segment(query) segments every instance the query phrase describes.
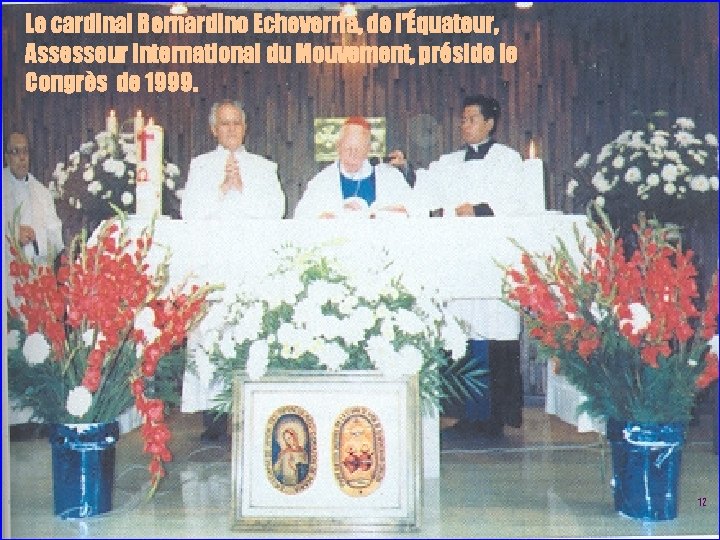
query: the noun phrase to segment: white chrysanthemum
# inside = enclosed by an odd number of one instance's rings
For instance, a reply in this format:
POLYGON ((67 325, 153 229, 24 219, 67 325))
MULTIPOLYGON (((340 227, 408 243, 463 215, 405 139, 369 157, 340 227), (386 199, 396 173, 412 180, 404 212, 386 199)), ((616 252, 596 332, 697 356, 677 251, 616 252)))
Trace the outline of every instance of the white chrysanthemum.
POLYGON ((18 329, 13 329, 8 332, 7 337, 7 344, 8 350, 14 350, 18 349, 20 341, 20 333, 18 329))
POLYGON ((331 371, 338 371, 342 366, 348 360, 349 356, 346 350, 337 343, 333 341, 334 342, 324 342, 317 354, 319 363, 324 365, 331 371))
POLYGON ((644 150, 648 151, 651 146, 646 143, 644 139, 644 132, 640 131, 637 131, 633 133, 631 138, 628 144, 628 147, 635 150, 644 150))
POLYGON ((593 302, 590 307, 590 312, 596 322, 599 323, 603 321, 608 315, 608 311, 603 307, 595 302, 593 302))
POLYGON ((591 181, 593 185, 600 193, 604 193, 610 190, 612 187, 611 183, 605 178, 601 172, 597 172, 593 177, 591 181))
POLYGON ((23 354, 29 365, 36 365, 42 363, 47 359, 50 353, 50 346, 44 335, 38 332, 35 332, 28 336, 23 347, 23 354))
POLYGON ((617 143, 623 145, 625 145, 629 143, 631 139, 632 133, 632 131, 628 130, 627 130, 618 135, 618 136, 615 141, 617 143))
POLYGON ((165 185, 168 189, 173 190, 175 189, 175 183, 174 179, 170 177, 166 177, 165 181, 165 185))
POLYGON ((99 181, 95 180, 88 184, 87 189, 92 195, 97 196, 98 193, 102 191, 103 187, 102 185, 99 181))
POLYGON ((398 353, 399 367, 402 374, 408 374, 410 375, 418 373, 422 367, 423 363, 423 358, 421 352, 415 347, 409 344, 407 344, 402 347, 398 353))
POLYGON ((680 166, 682 163, 682 159, 679 153, 675 150, 666 150, 665 152, 664 150, 664 155, 667 160, 675 162, 676 165, 680 166))
POLYGON ((267 340, 259 340, 252 343, 249 349, 248 358, 246 365, 246 369, 249 379, 256 380, 260 378, 266 373, 268 364, 269 346, 267 340))
POLYGON ((695 123, 691 118, 683 117, 679 117, 676 121, 676 125, 683 130, 693 130, 695 127, 695 123))
POLYGON ((668 146, 669 142, 667 138, 664 133, 660 132, 655 132, 652 136, 650 140, 650 145, 657 148, 664 148, 668 146))
POLYGON ((124 191, 121 197, 121 201, 124 206, 128 206, 132 204, 134 198, 132 194, 128 191, 124 191))
POLYGON ((648 186, 655 187, 659 185, 660 183, 660 176, 656 173, 652 173, 647 177, 646 182, 648 186))
POLYGON ((575 167, 578 168, 582 168, 586 167, 589 163, 590 159, 590 153, 586 152, 575 162, 575 167))
POLYGON ((229 332, 224 332, 218 344, 220 352, 224 358, 231 358, 235 356, 235 346, 236 344, 231 333, 229 332))
POLYGON ((178 166, 173 163, 167 163, 165 167, 165 174, 171 175, 174 176, 179 176, 180 172, 178 166))
POLYGON ((391 341, 396 337, 395 326, 391 319, 384 319, 381 323, 380 330, 381 336, 387 340, 391 341))
POLYGON ((624 157, 619 155, 614 158, 612 162, 612 166, 616 169, 620 169, 624 167, 625 163, 625 161, 624 157))
POLYGON ((454 317, 448 317, 447 323, 443 327, 441 331, 441 338, 445 343, 445 348, 450 350, 453 359, 460 359, 465 355, 467 347, 467 341, 468 337, 465 332, 454 317))
POLYGON ((674 183, 669 182, 664 185, 664 192, 668 195, 672 195, 676 193, 677 189, 674 183))
POLYGON ((242 316, 233 330, 233 335, 236 342, 241 343, 247 340, 256 340, 262 329, 263 308, 261 303, 255 303, 244 309, 242 316))
POLYGON ((642 179, 642 175, 640 170, 637 166, 633 166, 626 171, 625 177, 625 181, 629 183, 634 183, 638 182, 642 179))
POLYGON ((708 345, 710 345, 710 351, 717 355, 719 355, 720 353, 720 349, 719 338, 718 334, 716 334, 708 341, 708 345))
POLYGON ((356 345, 365 339, 366 329, 361 321, 351 316, 342 320, 340 336, 346 344, 352 345, 356 345))
POLYGON ((379 369, 390 358, 394 356, 396 352, 390 340, 388 340, 381 336, 372 336, 368 341, 366 351, 371 362, 379 369))
POLYGON ((605 144, 601 149, 601 150, 596 159, 596 162, 599 164, 612 155, 612 145, 608 144, 605 144))
POLYGON ((182 199, 184 195, 184 189, 179 189, 175 191, 175 196, 178 200, 182 200, 182 199))
POLYGON ((628 305, 631 315, 631 319, 624 319, 620 321, 621 326, 629 322, 632 327, 632 333, 637 334, 641 331, 647 328, 651 321, 651 316, 648 310, 643 304, 635 302, 628 305))
POLYGON ((161 332, 155 325, 155 313, 153 309, 149 307, 145 307, 136 314, 134 324, 134 328, 142 331, 145 338, 148 343, 151 343, 157 339, 161 332))
POLYGON ((569 197, 573 197, 576 189, 579 185, 578 181, 574 179, 571 179, 568 183, 566 187, 566 195, 569 197))
POLYGON ((80 152, 76 151, 75 151, 70 154, 69 159, 70 162, 76 165, 79 163, 80 159, 80 152))
POLYGON ((711 133, 707 133, 704 138, 705 141, 708 145, 713 146, 718 146, 718 141, 717 137, 713 134, 711 133))
POLYGON ((87 347, 91 347, 93 344, 95 335, 95 331, 92 329, 88 329, 82 334, 82 338, 83 344, 87 347))
POLYGON ((91 182, 94 178, 94 170, 92 167, 88 167, 83 173, 83 179, 88 182, 91 182))
POLYGON ((605 204, 605 199, 603 196, 600 195, 594 198, 595 202, 600 208, 603 208, 605 204))
POLYGON ((662 179, 667 182, 673 182, 677 179, 678 171, 676 164, 665 164, 662 169, 660 174, 662 179))
POLYGON ((398 327, 403 333, 412 335, 421 334, 425 331, 425 325, 421 319, 413 312, 406 309, 399 309, 394 316, 394 320, 398 327))
POLYGON ((690 146, 695 140, 694 136, 690 133, 686 131, 678 131, 674 136, 677 143, 682 147, 690 146))
POLYGON ((690 187, 693 191, 702 192, 707 192, 710 188, 710 184, 709 180, 706 176, 702 175, 698 175, 692 177, 689 182, 690 187))
POLYGON ((355 308, 358 304, 358 299, 355 295, 351 295, 342 299, 339 304, 338 308, 341 314, 346 315, 350 315, 355 308))
POLYGON ((92 395, 88 389, 84 386, 80 385, 72 389, 68 394, 66 405, 66 409, 70 415, 81 417, 86 414, 92 404, 92 395))
POLYGON ((710 186, 714 191, 718 191, 718 176, 713 176, 709 178, 709 182, 710 186))
POLYGON ((376 319, 374 315, 372 310, 366 306, 359 306, 351 313, 349 318, 352 322, 364 330, 367 330, 373 327, 376 323, 376 319))

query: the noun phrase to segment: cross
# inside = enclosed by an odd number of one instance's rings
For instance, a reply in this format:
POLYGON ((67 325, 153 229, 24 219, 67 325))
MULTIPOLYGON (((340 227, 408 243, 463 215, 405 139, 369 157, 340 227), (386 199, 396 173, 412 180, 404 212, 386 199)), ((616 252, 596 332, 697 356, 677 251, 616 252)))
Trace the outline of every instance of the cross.
POLYGON ((147 140, 154 140, 154 134, 150 133, 143 129, 137 136, 140 141, 140 152, 139 161, 145 161, 147 152, 147 140))

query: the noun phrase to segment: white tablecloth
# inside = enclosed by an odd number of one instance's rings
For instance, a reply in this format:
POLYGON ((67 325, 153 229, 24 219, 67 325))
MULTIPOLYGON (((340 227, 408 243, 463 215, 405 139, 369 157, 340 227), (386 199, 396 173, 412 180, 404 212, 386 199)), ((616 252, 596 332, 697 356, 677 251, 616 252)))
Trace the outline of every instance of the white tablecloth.
MULTIPOLYGON (((509 239, 514 239, 531 252, 547 252, 559 237, 571 248, 575 245, 573 228, 577 226, 583 235, 589 235, 584 216, 547 212, 541 214, 509 218, 500 217, 425 219, 264 220, 220 221, 188 221, 161 219, 155 225, 155 246, 167 246, 172 252, 169 271, 171 287, 192 274, 194 282, 226 283, 225 299, 232 300, 234 287, 242 283, 249 284, 277 268, 277 248, 288 243, 302 248, 323 245, 326 252, 342 261, 350 255, 384 247, 408 279, 419 281, 431 290, 438 290, 440 298, 457 302, 455 312, 470 321, 483 317, 473 306, 481 305, 477 300, 496 306, 492 316, 484 316, 482 338, 507 339, 508 326, 501 315, 513 314, 506 306, 499 306, 503 271, 498 265, 520 265, 521 252, 509 239)), ((183 409, 187 412, 211 408, 214 391, 209 385, 210 369, 201 352, 194 351, 201 378, 187 376, 184 382, 183 409)), ((139 231, 145 221, 130 218, 130 228, 139 231)), ((163 251, 155 247, 152 253, 159 261, 163 251)), ((227 309, 223 304, 216 304, 212 311, 227 309)), ((196 347, 191 339, 191 355, 196 347)))
POLYGON ((555 415, 565 422, 577 426, 578 432, 592 432, 605 433, 605 424, 603 420, 591 417, 586 413, 578 414, 577 408, 587 400, 586 396, 582 393, 563 376, 554 373, 552 365, 549 361, 547 367, 547 379, 545 409, 546 413, 555 415))

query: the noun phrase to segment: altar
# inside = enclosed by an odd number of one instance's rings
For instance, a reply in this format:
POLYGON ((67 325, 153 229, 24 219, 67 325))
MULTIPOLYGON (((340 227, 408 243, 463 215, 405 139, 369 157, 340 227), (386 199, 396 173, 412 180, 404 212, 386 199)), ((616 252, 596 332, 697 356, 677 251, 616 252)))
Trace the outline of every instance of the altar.
MULTIPOLYGON (((371 220, 276 220, 200 221, 160 219, 156 221, 152 255, 160 259, 165 253, 157 247, 168 247, 172 256, 169 261, 169 287, 188 279, 196 283, 224 283, 226 289, 218 294, 224 300, 233 300, 235 287, 248 286, 277 267, 277 249, 285 245, 308 248, 320 246, 328 255, 351 264, 360 255, 372 249, 383 249, 402 270, 403 277, 420 283, 435 296, 449 303, 483 299, 497 302, 501 299, 502 265, 520 265, 522 251, 512 243, 511 238, 530 252, 548 252, 560 238, 571 251, 575 247, 575 228, 585 237, 591 236, 584 216, 545 212, 528 216, 506 217, 423 219, 392 218, 371 220)), ((200 339, 191 339, 188 348, 198 367, 197 376, 186 374, 183 392, 183 412, 191 412, 210 409, 213 405, 212 370, 198 344, 200 339)), ((423 422, 425 476, 439 477, 439 421, 437 415, 423 422)), ((222 301, 214 305, 203 323, 206 328, 225 314, 226 306, 222 301)), ((137 232, 146 222, 139 219, 129 219, 131 232, 137 232)), ((497 338, 495 333, 504 331, 501 324, 494 330, 492 326, 487 339, 497 338)))

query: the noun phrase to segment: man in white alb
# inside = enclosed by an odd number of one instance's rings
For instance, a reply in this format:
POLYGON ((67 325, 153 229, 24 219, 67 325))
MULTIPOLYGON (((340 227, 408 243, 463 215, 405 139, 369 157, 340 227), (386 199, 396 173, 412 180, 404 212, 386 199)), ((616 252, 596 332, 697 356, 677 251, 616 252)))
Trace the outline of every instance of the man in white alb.
POLYGON ((338 160, 327 166, 309 181, 294 213, 294 218, 378 217, 385 214, 406 215, 410 212, 408 204, 412 197, 411 189, 400 172, 395 168, 386 164, 371 165, 368 159, 371 139, 370 125, 365 118, 358 116, 350 116, 341 128, 337 144, 338 160))
POLYGON ((209 119, 210 128, 219 143, 214 150, 196 157, 191 162, 182 200, 181 213, 185 220, 206 219, 282 218, 285 211, 285 198, 277 173, 277 165, 261 156, 247 152, 243 144, 246 131, 246 122, 244 110, 239 102, 226 100, 213 104, 209 119))
MULTIPOLYGON (((62 223, 57 214, 51 191, 35 178, 29 171, 30 152, 28 139, 24 133, 11 132, 5 141, 4 152, 6 166, 3 170, 4 207, 3 212, 7 235, 16 234, 18 242, 27 258, 39 264, 53 264, 55 256, 63 250, 62 223), (13 223, 16 211, 18 212, 17 229, 13 231, 13 223)), ((11 427, 11 438, 23 438, 34 434, 35 426, 27 423, 32 413, 30 409, 14 409, 10 407, 7 414, 8 423, 11 427)), ((8 304, 15 305, 15 300, 11 281, 4 279, 8 304)), ((10 259, 6 245, 6 262, 10 259)))
MULTIPOLYGON (((277 173, 277 165, 268 159, 248 152, 243 145, 246 131, 246 116, 241 104, 237 101, 226 100, 214 103, 209 116, 210 129, 219 144, 214 150, 196 157, 191 162, 187 181, 182 199, 181 212, 183 219, 193 221, 213 219, 227 221, 252 218, 281 219, 285 212, 285 198, 277 173)), ((200 366, 196 373, 187 370, 184 375, 182 410, 186 412, 205 410, 204 417, 205 430, 201 436, 202 442, 215 442, 226 439, 227 415, 217 415, 208 411, 212 406, 212 383, 199 376, 200 372, 207 374, 212 371, 207 354, 198 343, 202 340, 203 324, 190 335, 188 349, 194 357, 195 366, 200 366)), ((221 305, 213 309, 222 309, 221 305)))
MULTIPOLYGON (((521 184, 522 158, 515 150, 492 139, 500 117, 500 105, 494 98, 479 95, 465 98, 461 122, 461 133, 465 145, 462 149, 442 156, 425 170, 418 170, 415 191, 418 203, 433 216, 456 217, 509 216, 523 214, 523 196, 521 184)), ((486 395, 477 400, 470 400, 461 407, 459 430, 477 430, 493 435, 501 435, 504 425, 520 427, 522 419, 522 382, 519 363, 519 315, 496 299, 456 299, 450 305, 450 310, 469 324, 471 331, 469 346, 471 358, 489 362, 489 412, 483 402, 488 400, 486 395)))

